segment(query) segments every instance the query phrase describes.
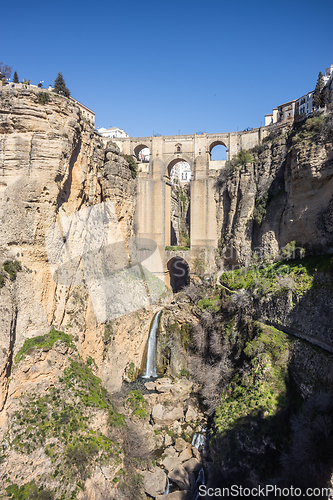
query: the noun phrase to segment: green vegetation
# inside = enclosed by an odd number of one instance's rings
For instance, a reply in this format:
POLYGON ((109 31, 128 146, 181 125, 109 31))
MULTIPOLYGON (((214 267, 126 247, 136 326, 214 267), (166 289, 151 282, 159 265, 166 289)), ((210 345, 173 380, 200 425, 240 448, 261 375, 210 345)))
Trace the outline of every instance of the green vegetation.
POLYGON ((238 154, 233 157, 231 161, 226 162, 226 164, 227 168, 232 169, 238 169, 243 166, 245 166, 249 163, 253 163, 253 156, 246 150, 242 149, 238 154))
MULTIPOLYGON (((125 417, 116 411, 110 397, 101 385, 101 380, 93 374, 88 365, 79 358, 75 360, 70 359, 70 365, 65 369, 63 378, 59 378, 59 386, 50 389, 46 395, 41 397, 32 394, 20 402, 22 409, 14 413, 14 423, 9 432, 7 438, 12 448, 21 453, 29 454, 33 451, 43 446, 54 467, 53 478, 61 476, 61 488, 56 497, 62 500, 74 497, 78 487, 83 487, 83 481, 91 474, 92 467, 113 461, 115 465, 120 463, 123 451, 120 446, 99 431, 93 430, 89 424, 96 411, 102 409, 109 414, 109 426, 116 427, 125 425, 125 417)), ((12 495, 26 494, 34 486, 26 485, 20 489, 14 485, 10 485, 12 495)), ((12 498, 45 498, 42 496, 15 496, 12 498)), ((88 362, 93 365, 92 357, 88 362)))
POLYGON ((123 415, 116 412, 115 408, 106 390, 102 387, 100 379, 92 373, 91 369, 81 360, 74 360, 70 359, 70 367, 66 368, 64 372, 64 378, 60 380, 66 384, 67 388, 72 390, 75 396, 80 397, 85 407, 93 407, 107 410, 109 414, 109 422, 111 426, 121 426, 125 424, 125 420, 123 415))
POLYGON ((3 267, 4 271, 8 274, 11 281, 14 281, 16 278, 17 272, 21 271, 22 269, 20 262, 15 260, 14 261, 8 260, 3 263, 3 267))
POLYGON ((70 92, 65 83, 64 77, 63 76, 61 72, 58 72, 58 74, 56 78, 54 83, 54 87, 53 92, 54 92, 65 97, 70 97, 70 92))
POLYGON ((7 487, 6 490, 8 497, 13 500, 54 500, 54 493, 47 489, 39 488, 36 485, 34 481, 30 481, 32 482, 27 483, 20 487, 19 488, 17 484, 13 484, 7 487))
POLYGON ((190 248, 190 238, 187 232, 183 231, 181 233, 181 243, 183 243, 185 248, 190 248))
POLYGON ((128 393, 126 400, 126 405, 130 408, 132 409, 132 414, 138 417, 143 419, 147 417, 148 415, 147 406, 141 391, 137 390, 133 390, 128 393))
POLYGON ((264 417, 275 414, 277 410, 286 406, 286 383, 288 378, 287 371, 287 364, 289 348, 291 342, 286 334, 268 326, 256 324, 257 333, 252 341, 247 342, 244 353, 249 358, 250 368, 241 376, 237 372, 222 395, 220 404, 216 411, 214 424, 217 432, 223 434, 232 429, 248 426, 249 420, 257 416, 264 417))
POLYGON ((318 114, 319 112, 309 117, 300 124, 295 124, 291 133, 291 142, 293 146, 297 145, 305 141, 315 141, 319 135, 322 131, 322 127, 327 120, 323 114, 318 114))
POLYGON ((1 289, 4 285, 6 280, 6 274, 2 272, 0 272, 0 287, 1 289))
POLYGON ((44 92, 39 92, 37 96, 38 102, 40 104, 45 104, 49 102, 50 100, 50 95, 48 93, 44 92))
POLYGON ((198 301, 198 306, 201 311, 207 309, 212 312, 216 313, 219 311, 220 307, 220 298, 218 294, 217 296, 215 291, 214 295, 206 298, 204 298, 198 301))
POLYGON ((253 212, 253 218, 255 222, 258 226, 261 226, 263 218, 265 217, 267 211, 268 193, 266 193, 260 197, 256 199, 255 204, 255 206, 253 212))
POLYGON ((18 76, 17 71, 15 71, 13 77, 13 83, 19 83, 19 79, 18 76))
POLYGON ((181 246, 166 246, 165 249, 167 251, 188 251, 189 249, 189 247, 181 246))
POLYGON ((58 331, 52 328, 49 333, 42 336, 37 336, 32 338, 26 339, 22 347, 16 355, 15 358, 15 364, 19 363, 25 356, 31 353, 35 349, 44 349, 42 348, 52 349, 55 342, 60 341, 65 343, 69 347, 75 349, 75 345, 72 341, 73 337, 72 336, 61 331, 58 331))
MULTIPOLYGON (((321 286, 315 282, 315 273, 318 271, 328 271, 333 270, 333 254, 329 254, 313 257, 306 257, 302 259, 298 259, 286 261, 281 261, 261 267, 251 266, 247 268, 240 269, 223 273, 220 278, 220 283, 232 290, 248 289, 252 291, 257 290, 261 295, 269 292, 276 293, 281 293, 284 289, 283 282, 281 285, 280 277, 286 277, 291 278, 290 285, 291 289, 300 295, 304 293, 315 285, 321 286)), ((286 256, 290 256, 293 246, 293 242, 284 248, 286 256)))
POLYGON ((131 171, 132 178, 136 178, 137 176, 138 166, 134 158, 130 155, 124 154, 123 156, 127 162, 131 171))
POLYGON ((323 92, 324 86, 325 84, 323 75, 321 71, 320 71, 318 75, 318 77, 316 85, 313 96, 313 105, 315 108, 319 108, 324 107, 324 96, 322 90, 323 92))

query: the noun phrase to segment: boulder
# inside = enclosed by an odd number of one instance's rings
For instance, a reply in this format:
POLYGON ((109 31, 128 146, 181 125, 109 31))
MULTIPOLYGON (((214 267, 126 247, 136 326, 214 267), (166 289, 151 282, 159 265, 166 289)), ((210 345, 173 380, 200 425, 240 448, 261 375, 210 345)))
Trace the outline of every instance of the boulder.
POLYGON ((173 446, 169 446, 169 447, 165 449, 165 453, 166 455, 171 457, 178 456, 178 452, 176 452, 175 448, 173 446))
POLYGON ((201 461, 201 455, 198 449, 193 446, 192 447, 192 453, 195 458, 199 460, 197 461, 201 461))
POLYGON ((179 458, 180 461, 183 462, 190 460, 192 457, 192 453, 191 448, 186 448, 180 453, 179 458))
POLYGON ((182 451, 188 447, 188 443, 183 439, 181 438, 177 438, 175 443, 174 447, 178 453, 182 451))
POLYGON ((191 482, 189 473, 188 473, 182 465, 178 465, 172 469, 169 473, 168 475, 169 479, 175 483, 182 490, 190 490, 191 488, 191 482))
POLYGON ((188 422, 194 421, 197 420, 198 416, 196 411, 190 404, 186 412, 185 421, 188 422))
POLYGON ((155 383, 152 381, 148 381, 150 382, 147 382, 144 384, 147 389, 150 390, 155 390, 155 383))
POLYGON ((169 437, 169 434, 166 434, 164 440, 164 446, 167 447, 171 445, 173 441, 170 435, 169 437))
POLYGON ((152 412, 152 418, 155 424, 166 426, 170 425, 176 421, 183 419, 183 408, 179 406, 174 408, 170 411, 166 410, 164 406, 160 404, 158 404, 153 407, 152 412))
POLYGON ((189 474, 197 472, 201 469, 202 465, 202 463, 196 458, 192 458, 182 464, 185 469, 189 474))
POLYGON ((167 481, 167 477, 164 471, 158 467, 155 467, 152 472, 146 471, 143 472, 144 479, 143 480, 145 492, 150 496, 155 497, 158 495, 163 494, 166 488, 167 481))
POLYGON ((179 458, 175 456, 173 457, 167 457, 163 460, 162 464, 168 472, 171 472, 176 466, 181 465, 181 462, 179 458))

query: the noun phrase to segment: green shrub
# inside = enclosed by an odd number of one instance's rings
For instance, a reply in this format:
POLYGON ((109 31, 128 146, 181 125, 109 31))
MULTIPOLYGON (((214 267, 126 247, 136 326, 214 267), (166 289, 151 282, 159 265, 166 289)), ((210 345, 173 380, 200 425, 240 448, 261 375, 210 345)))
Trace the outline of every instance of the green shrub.
POLYGON ((212 312, 216 313, 219 311, 220 307, 220 301, 219 297, 208 297, 210 298, 205 298, 198 301, 198 306, 201 311, 207 309, 212 312))
POLYGON ((2 288, 4 286, 6 278, 6 275, 2 272, 0 272, 0 288, 2 288))
POLYGON ((265 217, 267 210, 268 193, 265 193, 264 195, 259 198, 257 198, 255 202, 255 206, 253 212, 253 218, 255 222, 258 226, 261 226, 263 218, 265 217))
POLYGON ((21 271, 22 269, 20 262, 15 260, 13 261, 8 260, 4 262, 3 267, 4 271, 9 274, 10 280, 13 281, 17 278, 16 277, 17 272, 21 271))
POLYGON ((240 376, 237 372, 221 397, 221 402, 215 414, 215 428, 221 435, 232 429, 247 426, 249 417, 274 415, 278 409, 285 407, 286 385, 288 376, 287 365, 290 342, 287 335, 271 327, 257 323, 255 326, 257 333, 252 341, 247 342, 244 353, 250 360, 250 368, 240 376))
POLYGON ((9 498, 13 500, 54 500, 54 493, 47 489, 39 488, 39 490, 34 481, 30 482, 25 484, 20 487, 15 484, 9 485, 11 486, 6 487, 6 491, 9 498))
POLYGON ((55 342, 59 340, 65 343, 69 348, 75 348, 75 345, 72 341, 73 338, 72 335, 66 334, 64 332, 53 329, 49 333, 42 336, 37 336, 32 338, 26 339, 22 347, 16 355, 15 358, 15 363, 19 363, 26 355, 31 353, 35 349, 41 349, 45 348, 52 349, 55 342))
POLYGON ((130 155, 124 154, 123 156, 127 162, 131 171, 132 178, 136 178, 137 177, 137 173, 138 167, 136 162, 134 158, 130 155))
POLYGON ((181 246, 166 246, 165 249, 167 251, 188 251, 189 249, 189 247, 181 246))
POLYGON ((40 104, 45 104, 49 102, 50 100, 50 95, 48 93, 44 92, 39 92, 37 96, 38 102, 40 104))
POLYGON ((133 390, 128 393, 126 400, 126 403, 128 407, 129 407, 133 410, 133 414, 138 417, 141 418, 145 418, 148 416, 147 407, 146 403, 141 391, 137 390, 133 390))

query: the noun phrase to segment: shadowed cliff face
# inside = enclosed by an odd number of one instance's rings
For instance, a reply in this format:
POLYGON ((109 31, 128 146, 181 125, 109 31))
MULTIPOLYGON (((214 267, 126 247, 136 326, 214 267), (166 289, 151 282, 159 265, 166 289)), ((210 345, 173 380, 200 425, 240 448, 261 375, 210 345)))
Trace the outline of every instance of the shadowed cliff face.
POLYGON ((332 144, 332 110, 325 115, 314 116, 291 129, 287 127, 279 129, 266 139, 262 145, 249 151, 252 157, 242 162, 235 160, 226 172, 222 172, 219 178, 217 191, 218 223, 222 254, 226 265, 245 264, 249 259, 254 251, 262 255, 277 254, 281 248, 293 240, 297 245, 319 253, 329 252, 333 251, 332 226, 333 151, 332 144))

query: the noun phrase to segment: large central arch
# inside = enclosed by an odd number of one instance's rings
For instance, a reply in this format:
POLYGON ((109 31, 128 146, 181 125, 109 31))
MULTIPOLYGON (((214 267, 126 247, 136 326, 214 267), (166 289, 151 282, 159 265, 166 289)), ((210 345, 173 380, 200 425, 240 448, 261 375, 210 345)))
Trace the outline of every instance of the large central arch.
POLYGON ((191 169, 192 174, 193 176, 193 162, 190 158, 185 155, 180 156, 179 154, 178 156, 174 158, 170 161, 169 162, 166 169, 166 174, 170 179, 170 174, 172 169, 176 164, 180 162, 184 162, 188 163, 191 169))
MULTIPOLYGON (((193 175, 193 163, 190 158, 185 155, 178 155, 174 158, 167 164, 166 170, 166 174, 168 181, 165 187, 165 247, 171 246, 173 242, 172 239, 173 230, 172 232, 171 213, 171 194, 172 186, 170 180, 171 172, 174 167, 179 163, 184 162, 188 164, 191 170, 191 175, 193 175)), ((190 221, 190 216, 188 218, 190 221)))

